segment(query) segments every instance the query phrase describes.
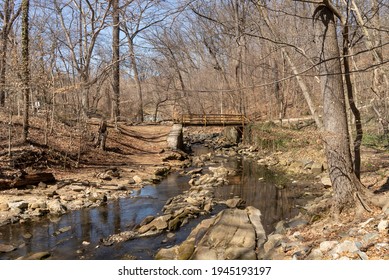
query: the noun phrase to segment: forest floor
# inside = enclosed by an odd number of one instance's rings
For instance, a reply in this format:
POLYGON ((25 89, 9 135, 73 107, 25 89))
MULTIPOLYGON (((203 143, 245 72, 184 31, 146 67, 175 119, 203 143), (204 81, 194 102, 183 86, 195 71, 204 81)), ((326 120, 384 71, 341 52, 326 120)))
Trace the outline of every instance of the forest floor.
MULTIPOLYGON (((143 182, 151 182, 157 171, 165 167, 171 171, 185 164, 182 160, 170 160, 167 164, 166 159, 170 152, 166 148, 166 137, 172 125, 136 125, 119 123, 117 127, 110 126, 105 151, 96 148, 93 141, 98 129, 98 120, 92 121, 84 126, 80 126, 75 123, 67 125, 62 122, 51 124, 46 122, 44 117, 31 117, 30 144, 22 144, 20 138, 22 127, 22 118, 13 117, 11 124, 8 116, 0 111, 0 180, 14 178, 22 173, 51 172, 58 181, 65 180, 94 182, 98 184, 102 182, 98 175, 107 170, 118 168, 121 172, 120 178, 111 178, 111 184, 139 187, 139 182, 128 182, 128 178, 140 177, 143 182), (8 154, 11 149, 11 158, 8 154)), ((345 238, 343 233, 351 229, 360 227, 361 223, 370 219, 375 222, 366 224, 365 230, 370 226, 372 230, 376 230, 379 222, 383 220, 388 220, 388 214, 383 214, 382 209, 376 209, 359 217, 344 216, 341 224, 331 219, 330 212, 327 207, 326 217, 322 217, 320 222, 290 231, 290 237, 298 230, 300 238, 304 238, 314 244, 322 240, 341 240, 345 238), (322 231, 324 223, 327 231, 322 231)), ((387 149, 374 147, 362 147, 362 181, 369 189, 378 193, 386 192, 389 188, 389 153, 387 149)), ((286 159, 300 157, 306 157, 324 160, 322 145, 312 132, 292 130, 293 143, 304 143, 304 145, 293 145, 277 157, 286 159)), ((10 201, 21 201, 35 195, 43 198, 47 197, 47 192, 14 188, 0 190, 0 211, 5 211, 5 205, 10 201)), ((388 245, 378 249, 368 244, 367 250, 371 250, 369 259, 389 259, 389 244, 387 228, 375 242, 388 245)), ((305 177, 303 173, 298 177, 305 177)))

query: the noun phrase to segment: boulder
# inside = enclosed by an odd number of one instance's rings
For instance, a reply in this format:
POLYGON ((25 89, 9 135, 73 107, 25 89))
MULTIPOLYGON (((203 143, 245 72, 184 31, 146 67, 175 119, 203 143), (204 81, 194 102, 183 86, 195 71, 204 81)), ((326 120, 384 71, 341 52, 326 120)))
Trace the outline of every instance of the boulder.
POLYGON ((239 143, 242 137, 242 131, 237 127, 225 127, 223 131, 223 135, 230 143, 235 144, 239 143))
POLYGON ((56 200, 51 200, 47 202, 47 207, 50 213, 50 214, 59 215, 64 214, 67 210, 65 206, 60 203, 60 201, 55 199, 56 200))

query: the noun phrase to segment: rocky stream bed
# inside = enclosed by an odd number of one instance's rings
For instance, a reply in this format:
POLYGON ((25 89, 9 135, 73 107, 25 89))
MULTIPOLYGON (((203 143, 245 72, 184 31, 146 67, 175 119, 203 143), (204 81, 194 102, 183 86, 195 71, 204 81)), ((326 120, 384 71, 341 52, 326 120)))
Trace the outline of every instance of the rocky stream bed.
MULTIPOLYGON (((148 239, 160 243, 149 256, 158 259, 364 259, 389 258, 388 221, 389 210, 378 212, 357 223, 336 224, 327 213, 332 193, 332 189, 326 173, 326 165, 322 158, 292 158, 280 152, 269 154, 253 146, 237 146, 224 141, 216 133, 190 140, 209 147, 211 152, 188 158, 184 152, 169 151, 166 156, 166 166, 156 167, 155 174, 146 180, 123 168, 110 169, 96 175, 104 184, 94 184, 82 182, 65 181, 53 185, 39 184, 26 190, 23 200, 16 200, 0 205, 1 224, 18 223, 22 224, 26 221, 48 215, 51 219, 77 209, 101 207, 125 197, 136 199, 142 186, 158 182, 170 172, 178 170, 189 185, 165 201, 161 210, 141 218, 134 219, 130 226, 116 228, 116 232, 105 234, 100 232, 98 245, 89 240, 82 240, 79 251, 80 258, 88 258, 84 248, 93 243, 94 247, 88 251, 101 250, 130 242, 136 242, 157 236, 164 236, 159 239, 148 239), (253 173, 250 168, 245 175, 237 174, 237 170, 228 166, 228 160, 235 157, 256 166, 260 166, 263 173, 253 173), (256 207, 255 200, 250 200, 250 196, 272 203, 277 199, 277 206, 271 211, 266 210, 270 204, 256 207), (241 188, 236 187, 243 181, 247 181, 249 193, 241 188), (270 191, 261 194, 261 188, 271 181, 270 191), (270 170, 273 177, 280 176, 276 180, 268 180, 266 170, 270 170), (43 198, 36 199, 36 191, 44 194, 43 198), (253 180, 264 183, 262 187, 254 184, 253 180), (127 181, 119 185, 116 180, 123 182, 124 177, 127 181), (234 180, 241 181, 235 185, 234 180)), ((12 253, 27 246, 32 237, 27 231, 22 237, 23 242, 15 243, 0 242, 0 258, 12 258, 17 255, 12 253)), ((52 258, 52 253, 48 250, 40 252, 31 252, 18 258, 33 259, 52 258)), ((60 236, 72 231, 72 225, 54 229, 50 234, 60 236)), ((138 258, 130 253, 118 258, 138 258)), ((0 233, 5 238, 6 231, 0 233)), ((244 163, 240 168, 244 169, 244 163)))

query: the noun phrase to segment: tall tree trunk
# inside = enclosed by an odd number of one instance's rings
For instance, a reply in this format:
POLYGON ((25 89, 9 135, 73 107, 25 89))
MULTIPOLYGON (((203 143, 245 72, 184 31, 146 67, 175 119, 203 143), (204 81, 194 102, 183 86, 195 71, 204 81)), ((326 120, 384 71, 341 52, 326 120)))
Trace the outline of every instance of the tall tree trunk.
POLYGON ((244 94, 244 90, 242 88, 243 58, 243 53, 245 45, 245 38, 241 31, 241 23, 245 20, 240 16, 239 9, 239 4, 238 0, 234 0, 234 22, 236 47, 235 50, 235 59, 234 70, 235 80, 236 94, 238 99, 238 103, 239 107, 237 108, 240 114, 245 114, 244 94))
POLYGON ((14 1, 8 0, 3 0, 4 4, 3 3, 2 20, 3 18, 2 27, 0 33, 1 44, 0 55, 0 107, 3 107, 5 105, 6 93, 6 80, 7 58, 8 44, 9 42, 8 37, 11 31, 12 26, 14 22, 19 16, 21 11, 20 7, 14 12, 15 5, 14 1))
POLYGON ((315 11, 323 24, 319 34, 323 34, 319 40, 320 45, 322 49, 320 58, 322 63, 321 68, 323 104, 323 137, 330 178, 334 189, 334 209, 337 213, 342 211, 343 208, 350 208, 356 205, 356 198, 358 183, 359 182, 354 172, 351 155, 346 110, 345 97, 343 84, 342 73, 336 26, 334 14, 331 9, 321 4, 315 11))
POLYGON ((5 98, 6 90, 5 92, 6 72, 6 59, 8 40, 8 33, 7 31, 10 17, 9 0, 6 0, 3 5, 3 24, 1 32, 1 41, 0 64, 0 107, 3 107, 5 104, 5 98))
POLYGON ((144 121, 144 111, 143 96, 141 83, 139 75, 135 53, 133 38, 128 38, 128 41, 130 49, 130 56, 131 64, 133 72, 137 90, 139 106, 138 110, 137 115, 139 121, 142 122, 144 121))
POLYGON ((361 159, 360 151, 360 147, 362 142, 363 135, 363 131, 360 112, 355 103, 354 98, 354 94, 353 85, 351 79, 350 54, 349 27, 348 16, 346 20, 342 20, 343 29, 342 33, 343 37, 343 58, 344 74, 349 105, 352 112, 354 116, 355 120, 356 135, 354 141, 354 172, 358 179, 360 179, 361 159))
POLYGON ((2 39, 2 44, 0 58, 0 107, 4 107, 5 106, 6 88, 5 90, 6 84, 5 86, 6 80, 6 57, 8 41, 7 35, 4 34, 4 29, 1 35, 2 39))
POLYGON ((120 31, 119 26, 120 22, 119 9, 119 0, 112 0, 113 22, 113 34, 112 47, 113 53, 112 57, 113 63, 112 75, 113 81, 112 88, 113 86, 114 104, 114 118, 117 120, 120 116, 120 61, 119 63, 120 55, 120 31))
POLYGON ((22 139, 25 143, 28 139, 29 129, 29 104, 30 86, 29 53, 29 0, 22 0, 22 36, 21 40, 22 52, 22 82, 24 102, 23 128, 22 139))

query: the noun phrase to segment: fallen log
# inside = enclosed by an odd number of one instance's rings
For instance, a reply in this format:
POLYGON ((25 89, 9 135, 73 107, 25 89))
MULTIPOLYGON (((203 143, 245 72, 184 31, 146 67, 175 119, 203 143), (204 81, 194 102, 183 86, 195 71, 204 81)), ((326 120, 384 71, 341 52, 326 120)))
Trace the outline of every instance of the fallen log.
POLYGON ((28 185, 33 185, 41 183, 39 182, 47 183, 51 183, 57 181, 52 173, 48 173, 42 172, 43 173, 27 174, 26 174, 20 177, 16 178, 12 180, 0 180, 0 190, 2 190, 14 188, 22 188, 28 185))

